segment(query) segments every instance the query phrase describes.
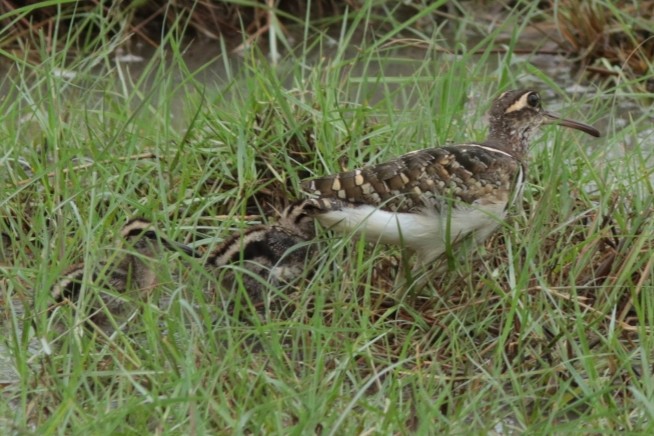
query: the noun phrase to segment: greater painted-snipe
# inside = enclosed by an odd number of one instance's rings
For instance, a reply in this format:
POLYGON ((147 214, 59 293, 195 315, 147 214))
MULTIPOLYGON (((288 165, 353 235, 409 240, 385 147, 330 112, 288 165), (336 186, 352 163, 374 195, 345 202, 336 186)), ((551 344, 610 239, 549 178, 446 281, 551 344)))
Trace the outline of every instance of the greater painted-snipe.
POLYGON ((580 130, 592 136, 600 137, 599 131, 591 126, 557 116, 543 109, 538 92, 531 90, 513 90, 501 94, 492 104, 489 117, 490 127, 487 140, 410 152, 386 162, 303 182, 303 188, 312 199, 316 218, 322 225, 338 232, 362 234, 369 241, 399 245, 417 254, 418 259, 415 270, 431 264, 450 247, 471 236, 480 243, 495 231, 506 215, 508 208, 520 198, 526 178, 527 156, 531 138, 542 124, 555 124, 580 130))

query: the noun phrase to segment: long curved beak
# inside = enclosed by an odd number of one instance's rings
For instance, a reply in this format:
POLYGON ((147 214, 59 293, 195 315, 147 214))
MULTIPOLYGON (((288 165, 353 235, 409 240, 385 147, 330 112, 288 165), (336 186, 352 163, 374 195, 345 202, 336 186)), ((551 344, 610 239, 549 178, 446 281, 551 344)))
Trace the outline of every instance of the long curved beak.
POLYGON ((583 123, 568 119, 562 118, 552 113, 545 111, 544 114, 547 120, 545 123, 548 124, 555 124, 579 130, 584 132, 592 136, 597 137, 601 136, 600 132, 595 128, 589 125, 583 123))
POLYGON ((203 255, 196 250, 184 244, 174 241, 170 241, 162 237, 162 242, 166 248, 172 251, 180 251, 191 257, 197 258, 201 258, 203 255))

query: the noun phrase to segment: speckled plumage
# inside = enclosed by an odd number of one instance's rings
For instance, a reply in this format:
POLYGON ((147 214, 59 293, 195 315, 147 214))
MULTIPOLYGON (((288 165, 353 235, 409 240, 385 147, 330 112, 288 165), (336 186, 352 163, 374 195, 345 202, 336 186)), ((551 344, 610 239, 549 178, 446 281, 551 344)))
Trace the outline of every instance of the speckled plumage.
POLYGON ((543 123, 556 123, 581 130, 594 136, 599 136, 599 131, 589 126, 561 118, 542 110, 539 94, 531 90, 515 90, 503 93, 493 102, 489 115, 489 135, 485 141, 414 151, 384 163, 302 182, 303 188, 312 199, 316 219, 322 224, 339 232, 361 234, 369 240, 400 245, 417 253, 419 263, 426 264, 435 260, 451 245, 471 235, 481 242, 494 231, 505 217, 508 207, 521 196, 527 169, 527 153, 531 137, 543 123))
POLYGON ((233 269, 224 268, 230 266, 235 266, 246 270, 240 276, 252 301, 256 303, 262 301, 267 282, 275 286, 291 281, 304 273, 310 247, 307 243, 315 234, 313 218, 307 215, 303 203, 294 203, 284 209, 278 222, 273 225, 255 225, 242 232, 235 232, 222 242, 208 258, 206 266, 222 276, 222 286, 227 289, 231 289, 237 280, 233 269))
POLYGON ((444 202, 453 200, 469 204, 485 199, 507 202, 516 176, 521 170, 521 163, 508 154, 486 147, 474 144, 453 147, 435 148, 411 152, 388 162, 347 172, 312 180, 304 185, 307 191, 318 195, 323 199, 329 199, 342 206, 362 204, 373 205, 392 212, 418 212, 425 207, 441 210, 444 202))
POLYGON ((109 262, 101 262, 88 268, 82 263, 70 267, 54 285, 51 289, 51 294, 56 303, 61 303, 67 300, 76 303, 79 298, 84 283, 92 283, 97 286, 87 288, 91 291, 102 289, 97 296, 101 301, 97 301, 97 305, 89 307, 91 320, 102 327, 106 324, 107 318, 104 313, 101 306, 105 306, 112 315, 117 315, 130 307, 119 295, 127 292, 140 293, 147 293, 157 286, 158 282, 154 264, 162 254, 163 249, 183 251, 190 255, 197 256, 192 249, 184 245, 172 242, 153 229, 149 221, 138 218, 130 221, 124 226, 121 232, 121 238, 127 252, 120 260, 109 262))

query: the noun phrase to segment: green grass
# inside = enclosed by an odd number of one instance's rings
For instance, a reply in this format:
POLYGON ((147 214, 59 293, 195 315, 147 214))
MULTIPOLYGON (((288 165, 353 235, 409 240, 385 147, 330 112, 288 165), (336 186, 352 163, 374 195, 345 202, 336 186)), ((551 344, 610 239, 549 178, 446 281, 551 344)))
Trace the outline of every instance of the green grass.
MULTIPOLYGON (((253 47, 239 59, 227 54, 197 71, 187 67, 177 29, 171 31, 139 74, 111 60, 121 40, 99 16, 101 45, 89 40, 81 52, 72 33, 49 53, 43 40, 39 60, 8 52, 0 102, 0 231, 8 234, 13 252, 0 258, 5 347, 17 379, 2 385, 1 432, 97 434, 312 433, 488 432, 499 427, 534 433, 652 431, 654 380, 651 376, 654 275, 651 96, 638 91, 641 80, 606 81, 583 94, 565 95, 572 78, 563 83, 533 65, 530 56, 513 54, 527 23, 544 18, 540 10, 519 3, 492 32, 470 17, 439 25, 429 6, 407 22, 388 17, 369 5, 340 18, 339 31, 304 41, 274 67, 253 47), (163 284, 149 298, 127 295, 138 310, 125 333, 108 334, 69 325, 63 334, 46 315, 50 287, 69 265, 114 257, 118 230, 130 216, 148 217, 171 238, 209 249, 232 232, 269 217, 299 195, 300 179, 384 160, 419 147, 484 139, 484 114, 499 91, 526 85, 538 88, 563 115, 598 125, 606 136, 597 141, 577 132, 548 126, 533 146, 524 202, 479 253, 457 251, 453 268, 435 280, 425 298, 396 305, 384 304, 385 284, 372 272, 398 250, 321 233, 313 276, 300 279, 284 301, 284 317, 272 310, 258 316, 240 291, 212 294, 217 281, 192 260, 173 254, 166 256, 163 284), (464 36, 467 30, 481 32, 481 40, 453 56, 436 49, 450 43, 446 34, 464 36), (408 56, 409 38, 419 40, 425 48, 408 56), (26 301, 25 316, 19 314, 17 301, 26 301), (492 52, 501 40, 508 53, 492 52), (387 20, 372 32, 371 20, 387 20), (212 68, 224 70, 214 81, 212 68), (37 330, 21 329, 34 321, 37 330), (625 104, 635 105, 626 117, 625 104)), ((309 25, 298 33, 314 34, 309 25)))

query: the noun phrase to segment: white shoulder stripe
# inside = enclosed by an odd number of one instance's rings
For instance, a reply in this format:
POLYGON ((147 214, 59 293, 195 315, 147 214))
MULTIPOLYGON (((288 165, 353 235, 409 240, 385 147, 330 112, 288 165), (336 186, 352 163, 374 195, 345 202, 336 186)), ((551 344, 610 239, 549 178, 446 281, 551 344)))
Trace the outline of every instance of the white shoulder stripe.
POLYGON ((507 206, 513 205, 517 201, 522 198, 525 182, 525 177, 523 165, 519 165, 519 172, 516 178, 515 183, 513 189, 513 194, 509 204, 507 206))
POLYGON ((494 148, 478 144, 477 144, 471 143, 473 144, 466 144, 464 145, 470 146, 474 146, 491 152, 498 153, 505 155, 505 156, 513 158, 514 157, 510 154, 504 151, 494 148))

